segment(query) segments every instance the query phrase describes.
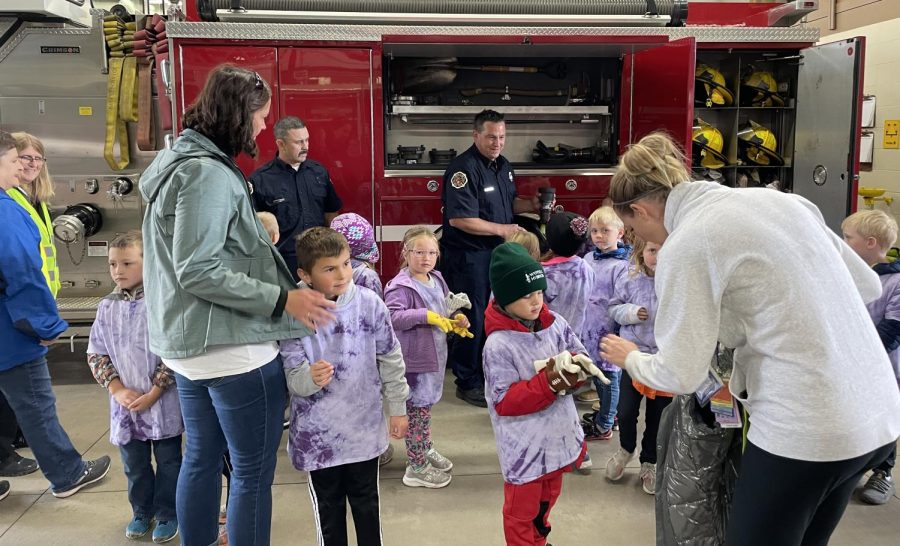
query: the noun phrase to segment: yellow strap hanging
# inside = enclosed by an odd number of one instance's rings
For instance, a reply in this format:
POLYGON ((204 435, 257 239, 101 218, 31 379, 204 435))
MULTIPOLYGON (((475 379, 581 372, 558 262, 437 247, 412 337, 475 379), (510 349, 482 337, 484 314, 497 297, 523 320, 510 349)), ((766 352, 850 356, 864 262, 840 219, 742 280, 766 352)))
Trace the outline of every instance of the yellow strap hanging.
POLYGON ((137 74, 137 59, 130 55, 125 57, 123 65, 123 70, 119 101, 119 117, 126 122, 138 122, 138 97, 137 74))
POLYGON ((104 147, 104 156, 111 169, 117 171, 125 169, 130 162, 130 155, 126 122, 120 117, 119 112, 121 85, 123 78, 123 70, 126 59, 112 56, 109 60, 109 73, 106 108, 106 133, 104 147), (116 159, 114 149, 117 140, 119 144, 119 159, 116 159))

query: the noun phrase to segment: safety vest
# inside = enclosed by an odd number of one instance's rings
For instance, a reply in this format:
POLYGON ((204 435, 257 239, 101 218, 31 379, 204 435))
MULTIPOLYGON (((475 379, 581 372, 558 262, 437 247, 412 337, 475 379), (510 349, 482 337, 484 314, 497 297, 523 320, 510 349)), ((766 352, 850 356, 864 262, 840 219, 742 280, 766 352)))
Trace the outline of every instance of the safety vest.
POLYGON ((49 213, 45 203, 40 203, 40 213, 34 207, 23 190, 19 188, 12 188, 7 190, 7 194, 28 212, 38 229, 41 237, 40 245, 42 260, 42 271, 47 281, 50 290, 54 298, 56 297, 61 285, 55 247, 52 232, 52 225, 49 213))

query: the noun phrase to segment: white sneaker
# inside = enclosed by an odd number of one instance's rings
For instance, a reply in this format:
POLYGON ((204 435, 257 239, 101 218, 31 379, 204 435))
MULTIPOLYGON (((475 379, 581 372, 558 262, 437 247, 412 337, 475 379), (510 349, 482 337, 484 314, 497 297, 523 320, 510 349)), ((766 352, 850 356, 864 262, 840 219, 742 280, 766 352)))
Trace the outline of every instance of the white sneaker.
POLYGON ((426 460, 432 467, 443 472, 448 473, 452 470, 453 464, 450 459, 447 458, 432 448, 426 455, 426 460))
POLYGON ((629 453, 620 447, 611 458, 607 461, 606 470, 606 478, 611 481, 618 481, 624 475, 625 467, 634 458, 634 453, 629 453))
POLYGON ((435 489, 444 487, 450 484, 452 476, 428 465, 421 471, 416 471, 411 466, 407 466, 404 476, 402 480, 403 484, 410 487, 422 487, 435 489))
POLYGON ((576 472, 582 475, 590 475, 592 471, 593 465, 592 461, 590 457, 589 453, 585 452, 585 456, 582 462, 580 467, 576 468, 576 472))
POLYGON ((599 402, 599 396, 596 390, 589 389, 575 395, 576 402, 588 403, 595 402, 599 402))
POLYGON ((655 495, 656 479, 656 465, 649 463, 642 463, 641 466, 639 476, 642 484, 642 488, 644 492, 651 495, 655 495))
POLYGON ((389 444, 386 450, 379 456, 379 460, 378 462, 379 466, 387 465, 392 459, 394 454, 394 450, 393 445, 389 444))

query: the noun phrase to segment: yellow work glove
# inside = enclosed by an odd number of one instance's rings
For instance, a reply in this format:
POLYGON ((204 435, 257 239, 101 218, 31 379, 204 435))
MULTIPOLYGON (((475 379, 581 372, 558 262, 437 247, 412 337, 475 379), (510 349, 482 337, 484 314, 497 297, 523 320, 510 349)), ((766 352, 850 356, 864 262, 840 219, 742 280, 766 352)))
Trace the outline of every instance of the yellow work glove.
POLYGON ((452 332, 458 335, 463 338, 474 338, 474 334, 469 331, 467 327, 462 326, 462 322, 460 318, 466 316, 460 313, 453 320, 453 325, 452 332))
POLYGON ((428 310, 427 313, 427 323, 440 329, 444 334, 451 332, 454 327, 454 323, 452 320, 442 316, 432 311, 428 310))

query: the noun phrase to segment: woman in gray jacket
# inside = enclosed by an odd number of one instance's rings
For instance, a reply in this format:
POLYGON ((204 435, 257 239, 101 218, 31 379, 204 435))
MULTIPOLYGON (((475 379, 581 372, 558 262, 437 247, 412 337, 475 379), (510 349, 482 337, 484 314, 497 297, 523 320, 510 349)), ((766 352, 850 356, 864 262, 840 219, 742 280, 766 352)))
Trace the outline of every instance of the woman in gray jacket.
POLYGON ((877 297, 882 289, 877 275, 827 226, 816 206, 801 197, 767 189, 733 189, 710 182, 690 182, 683 157, 667 136, 653 133, 626 151, 612 180, 610 194, 616 211, 640 238, 661 244, 655 282, 659 302, 655 326, 658 354, 642 354, 634 344, 609 334, 601 342, 601 356, 627 370, 634 379, 656 389, 681 394, 693 393, 707 377, 709 359, 718 341, 735 349, 730 391, 749 411, 750 425, 726 536, 728 546, 826 545, 863 473, 883 460, 900 433, 900 399, 890 362, 864 304, 877 297))
POLYGON ((148 206, 143 223, 145 296, 149 320, 150 348, 175 372, 186 435, 186 448, 177 488, 177 516, 185 546, 207 546, 216 543, 223 452, 229 450, 233 467, 229 490, 227 526, 231 546, 268 545, 270 540, 272 502, 271 493, 277 450, 281 437, 286 385, 276 341, 309 335, 315 324, 330 321, 332 304, 316 291, 297 289, 291 274, 254 212, 248 184, 233 159, 241 153, 256 155, 255 137, 264 129, 272 98, 268 84, 255 71, 224 65, 212 70, 198 99, 184 113, 185 128, 170 150, 162 150, 141 177, 140 190, 148 206), (290 319, 290 315, 305 324, 305 328, 290 319))

